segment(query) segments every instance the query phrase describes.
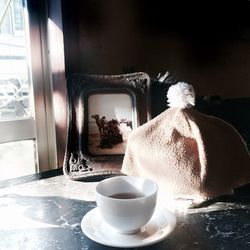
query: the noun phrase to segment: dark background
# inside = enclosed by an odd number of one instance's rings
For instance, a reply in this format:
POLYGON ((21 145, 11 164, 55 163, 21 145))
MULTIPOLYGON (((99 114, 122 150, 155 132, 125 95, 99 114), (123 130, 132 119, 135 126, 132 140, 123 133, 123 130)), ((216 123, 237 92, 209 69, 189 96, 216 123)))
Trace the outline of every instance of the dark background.
POLYGON ((184 2, 178 1, 104 0, 77 0, 73 1, 62 0, 62 19, 64 35, 66 77, 72 73, 103 74, 116 74, 143 71, 147 73, 152 77, 156 77, 158 73, 168 71, 174 74, 178 80, 187 82, 194 85, 197 95, 219 95, 226 98, 231 97, 243 97, 250 96, 250 1, 244 1, 188 1, 184 2))
POLYGON ((49 4, 50 18, 55 25, 51 32, 53 36, 52 63, 54 95, 54 103, 55 109, 58 162, 61 167, 63 163, 67 132, 67 106, 65 88, 65 80, 71 73, 98 74, 118 74, 142 71, 148 73, 152 80, 151 97, 151 113, 153 117, 166 109, 167 105, 166 95, 169 85, 183 80, 194 86, 196 93, 196 106, 200 111, 220 117, 231 123, 240 131, 250 149, 250 129, 249 125, 250 95, 250 1, 246 0, 189 1, 167 0, 163 1, 131 0, 48 0, 49 4), (155 79, 159 73, 164 73, 167 71, 171 73, 165 84, 159 84, 155 79))

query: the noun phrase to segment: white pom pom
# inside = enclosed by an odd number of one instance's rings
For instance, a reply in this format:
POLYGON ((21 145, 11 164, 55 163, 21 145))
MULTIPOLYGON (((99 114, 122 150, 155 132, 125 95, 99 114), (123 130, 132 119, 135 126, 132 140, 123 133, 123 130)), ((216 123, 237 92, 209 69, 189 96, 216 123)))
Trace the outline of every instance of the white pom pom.
POLYGON ((168 102, 169 103, 168 105, 169 107, 184 108, 189 108, 195 105, 195 92, 193 86, 188 84, 184 82, 180 82, 170 87, 167 94, 168 102))

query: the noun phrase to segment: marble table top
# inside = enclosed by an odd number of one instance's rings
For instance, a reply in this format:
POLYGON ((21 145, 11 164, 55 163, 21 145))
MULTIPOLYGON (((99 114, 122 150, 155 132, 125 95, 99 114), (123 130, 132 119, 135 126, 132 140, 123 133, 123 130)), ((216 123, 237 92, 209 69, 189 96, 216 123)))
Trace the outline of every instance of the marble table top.
MULTIPOLYGON (((110 247, 101 245, 87 238, 82 232, 80 224, 82 219, 85 214, 96 206, 94 199, 94 189, 97 182, 79 182, 70 180, 61 174, 48 178, 30 181, 22 183, 11 182, 6 186, 0 185, 0 250, 22 249, 50 250, 63 249, 67 250, 90 249, 96 250, 117 249, 110 247)), ((237 190, 233 196, 222 197, 203 205, 202 207, 176 210, 177 220, 177 224, 175 230, 165 239, 161 242, 141 249, 155 249, 159 250, 176 249, 182 250, 189 249, 237 249, 241 250, 246 249, 250 249, 250 188, 248 185, 237 190)))

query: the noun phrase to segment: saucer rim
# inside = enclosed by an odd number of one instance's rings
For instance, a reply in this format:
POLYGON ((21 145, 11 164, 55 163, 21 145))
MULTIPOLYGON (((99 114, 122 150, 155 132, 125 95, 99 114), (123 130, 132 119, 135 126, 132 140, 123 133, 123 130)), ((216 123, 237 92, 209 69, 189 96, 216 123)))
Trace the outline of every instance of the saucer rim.
MULTIPOLYGON (((129 248, 142 247, 152 245, 158 243, 162 241, 169 235, 173 232, 176 226, 177 219, 175 214, 168 209, 160 205, 156 205, 155 213, 158 209, 158 213, 163 213, 161 212, 166 211, 172 218, 173 222, 171 222, 172 226, 170 231, 166 231, 163 235, 158 238, 151 240, 152 241, 133 243, 129 244, 129 243, 124 244, 120 242, 119 243, 115 242, 108 242, 98 237, 93 237, 93 233, 91 235, 85 230, 83 225, 85 220, 90 216, 92 216, 97 213, 99 213, 98 209, 100 208, 96 207, 92 209, 84 215, 81 221, 81 227, 82 231, 86 237, 95 242, 99 244, 112 247, 125 248, 129 248)), ((101 221, 106 224, 102 219, 100 213, 98 216, 101 221)), ((152 217, 152 219, 146 224, 151 223, 154 217, 152 217)), ((169 226, 169 223, 166 223, 165 227, 169 226)), ((123 235, 124 237, 128 236, 128 237, 132 235, 123 235)), ((158 229, 158 231, 163 229, 164 227, 158 229)), ((119 233, 114 230, 115 233, 119 234, 119 233)), ((110 227, 111 226, 107 225, 108 226, 110 227)))

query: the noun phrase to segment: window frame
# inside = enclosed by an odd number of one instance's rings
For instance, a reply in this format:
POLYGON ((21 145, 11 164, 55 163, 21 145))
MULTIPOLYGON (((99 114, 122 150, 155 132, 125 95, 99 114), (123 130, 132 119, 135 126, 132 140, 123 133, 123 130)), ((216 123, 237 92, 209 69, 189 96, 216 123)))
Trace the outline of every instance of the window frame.
POLYGON ((56 136, 55 131, 55 124, 53 108, 53 92, 50 60, 49 51, 48 22, 48 10, 46 1, 38 0, 35 1, 27 0, 27 8, 29 15, 29 25, 31 61, 31 67, 34 96, 34 113, 36 126, 37 136, 38 167, 38 172, 46 171, 48 170, 57 168, 56 136))
POLYGON ((41 172, 57 168, 58 167, 57 160, 56 137, 55 124, 53 106, 53 91, 50 60, 49 51, 48 28, 48 17, 47 2, 40 0, 33 1, 31 0, 27 0, 25 18, 26 26, 28 26, 27 47, 30 48, 30 53, 27 57, 30 62, 30 76, 33 88, 30 95, 34 96, 32 104, 34 104, 33 117, 18 119, 4 121, 0 121, 0 131, 4 131, 0 136, 0 143, 4 143, 18 141, 34 139, 36 143, 36 150, 37 160, 34 172, 41 172))

